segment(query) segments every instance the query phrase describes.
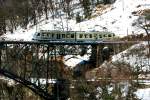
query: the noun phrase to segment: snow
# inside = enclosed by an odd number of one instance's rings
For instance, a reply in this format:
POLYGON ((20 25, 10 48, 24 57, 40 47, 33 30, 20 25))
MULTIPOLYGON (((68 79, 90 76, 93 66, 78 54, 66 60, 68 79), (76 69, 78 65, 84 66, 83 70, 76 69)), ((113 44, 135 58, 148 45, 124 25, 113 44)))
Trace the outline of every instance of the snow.
MULTIPOLYGON (((150 85, 150 80, 138 80, 138 82, 139 84, 150 85)), ((133 80, 136 82, 137 82, 137 80, 133 80)))
POLYGON ((138 89, 135 93, 139 99, 144 100, 149 100, 150 98, 150 88, 147 88, 143 89, 138 89))
POLYGON ((8 86, 12 86, 16 84, 18 84, 12 79, 8 78, 4 76, 0 76, 0 80, 3 80, 7 82, 8 86))
POLYGON ((134 17, 131 13, 136 10, 143 9, 142 7, 137 9, 136 7, 140 4, 144 5, 148 5, 150 7, 149 2, 150 0, 117 0, 111 7, 111 9, 109 8, 105 10, 109 10, 108 11, 100 16, 97 17, 87 21, 80 23, 79 24, 80 27, 76 27, 76 30, 89 31, 93 30, 97 31, 101 31, 105 30, 102 28, 106 28, 106 31, 110 31, 120 36, 124 36, 128 34, 134 34, 142 30, 140 30, 132 26, 132 22, 139 17, 135 16, 134 17))
POLYGON ((83 61, 88 61, 90 56, 88 55, 81 56, 79 55, 75 56, 71 55, 68 55, 64 57, 64 64, 70 67, 71 68, 75 67, 76 65, 83 61))

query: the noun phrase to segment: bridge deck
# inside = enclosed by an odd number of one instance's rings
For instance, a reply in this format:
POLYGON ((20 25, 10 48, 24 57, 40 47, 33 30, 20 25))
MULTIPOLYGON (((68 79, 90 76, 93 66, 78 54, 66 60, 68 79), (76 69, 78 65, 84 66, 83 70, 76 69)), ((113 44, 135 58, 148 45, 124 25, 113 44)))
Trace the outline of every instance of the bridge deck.
POLYGON ((101 44, 128 44, 133 43, 133 44, 142 42, 146 42, 144 41, 85 41, 81 42, 77 41, 0 41, 0 44, 44 44, 59 45, 93 45, 98 44, 96 45, 101 44))

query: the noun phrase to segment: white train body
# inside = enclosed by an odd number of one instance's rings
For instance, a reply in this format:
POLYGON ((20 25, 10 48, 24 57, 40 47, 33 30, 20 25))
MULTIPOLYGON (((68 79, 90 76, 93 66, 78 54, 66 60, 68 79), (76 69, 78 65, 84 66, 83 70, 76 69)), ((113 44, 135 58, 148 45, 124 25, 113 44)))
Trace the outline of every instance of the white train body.
POLYGON ((66 31, 50 30, 40 30, 40 31, 35 33, 33 37, 33 40, 42 41, 101 41, 110 40, 114 38, 115 38, 115 34, 110 32, 93 32, 77 31, 66 31))

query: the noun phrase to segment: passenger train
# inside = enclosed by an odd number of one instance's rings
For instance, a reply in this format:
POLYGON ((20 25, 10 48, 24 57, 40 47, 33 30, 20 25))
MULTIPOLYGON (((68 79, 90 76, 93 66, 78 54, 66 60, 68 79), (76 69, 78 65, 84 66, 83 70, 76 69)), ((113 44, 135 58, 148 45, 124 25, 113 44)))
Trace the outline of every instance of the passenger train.
POLYGON ((75 41, 79 42, 86 41, 104 41, 111 40, 115 38, 115 34, 110 32, 93 32, 77 31, 67 31, 51 30, 39 30, 41 31, 37 32, 34 34, 32 39, 38 41, 75 41))

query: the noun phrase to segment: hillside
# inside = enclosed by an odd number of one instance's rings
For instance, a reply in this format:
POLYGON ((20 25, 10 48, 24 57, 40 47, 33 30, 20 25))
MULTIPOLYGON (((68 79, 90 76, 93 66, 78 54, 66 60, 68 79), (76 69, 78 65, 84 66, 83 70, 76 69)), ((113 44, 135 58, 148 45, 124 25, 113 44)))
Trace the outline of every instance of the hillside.
MULTIPOLYGON (((34 33, 37 31, 42 29, 42 30, 46 29, 51 30, 64 30, 83 31, 109 31, 114 33, 119 36, 125 36, 129 34, 134 34, 145 33, 144 31, 135 25, 134 24, 135 20, 137 20, 138 16, 135 14, 132 13, 138 11, 145 9, 147 9, 150 7, 150 3, 149 0, 116 0, 116 2, 114 4, 105 6, 103 8, 105 9, 96 8, 93 10, 93 14, 91 15, 94 17, 88 20, 87 19, 77 24, 75 19, 65 19, 65 15, 60 17, 54 19, 50 18, 48 20, 44 19, 45 17, 46 16, 41 17, 38 24, 35 26, 28 25, 27 29, 23 29, 18 27, 18 29, 13 33, 8 32, 8 33, 3 36, 8 38, 6 39, 25 40, 31 40, 34 33)), ((74 11, 76 12, 82 10, 79 8, 74 11)))

